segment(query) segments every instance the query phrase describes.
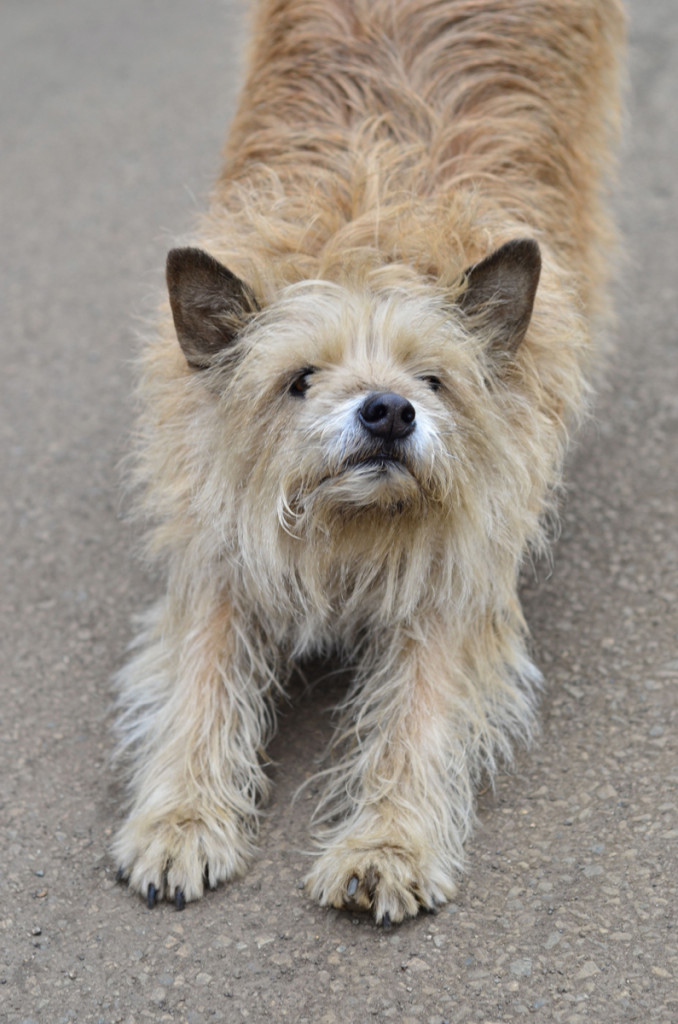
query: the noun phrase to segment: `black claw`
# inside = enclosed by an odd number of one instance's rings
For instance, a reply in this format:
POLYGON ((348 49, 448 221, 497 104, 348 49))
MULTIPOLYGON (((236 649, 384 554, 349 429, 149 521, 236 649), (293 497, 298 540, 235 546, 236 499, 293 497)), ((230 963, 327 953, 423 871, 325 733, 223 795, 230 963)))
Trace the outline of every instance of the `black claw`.
POLYGON ((119 867, 116 873, 116 882, 120 883, 125 880, 125 873, 123 868, 119 867))
POLYGON ((384 930, 388 930, 391 928, 392 924, 390 916, 388 912, 383 914, 382 922, 382 926, 384 930))
POLYGON ((183 911, 185 907, 186 903, 185 896, 183 890, 178 887, 175 892, 175 906, 178 911, 183 911))
POLYGON ((156 906, 157 892, 156 888, 153 883, 149 883, 147 891, 147 908, 152 909, 156 906))
POLYGON ((207 864, 206 863, 203 874, 205 885, 209 886, 210 882, 209 877, 209 865, 207 864))
POLYGON ((358 876, 353 875, 349 881, 347 887, 347 894, 349 898, 352 898, 355 894, 357 890, 359 882, 358 876))

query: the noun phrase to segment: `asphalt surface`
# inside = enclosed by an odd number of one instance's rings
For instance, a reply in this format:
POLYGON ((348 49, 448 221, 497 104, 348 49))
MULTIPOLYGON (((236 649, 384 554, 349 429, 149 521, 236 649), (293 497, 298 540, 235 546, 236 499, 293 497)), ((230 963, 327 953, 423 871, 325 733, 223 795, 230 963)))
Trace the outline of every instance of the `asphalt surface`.
POLYGON ((180 914, 168 905, 150 911, 116 880, 107 847, 119 815, 119 792, 107 766, 111 748, 109 679, 133 634, 131 619, 159 590, 135 557, 136 533, 120 514, 118 461, 127 448, 136 333, 155 308, 165 251, 191 229, 217 168, 238 81, 243 39, 237 6, 214 0, 58 0, 4 0, 0 12, 0 348, 0 535, 2 570, 0 593, 0 1020, 11 1022, 253 1022, 473 1024, 522 1020, 605 1023, 678 1021, 678 737, 676 727, 678 561, 678 14, 673 0, 631 1, 629 121, 618 204, 628 258, 618 277, 616 348, 597 403, 597 422, 585 431, 570 459, 562 531, 551 566, 539 564, 523 593, 537 659, 549 681, 538 742, 480 801, 480 821, 469 847, 469 867, 454 905, 385 933, 365 919, 315 907, 298 888, 307 864, 309 795, 290 802, 330 735, 329 707, 342 690, 339 680, 321 684, 285 712, 274 748, 276 791, 251 873, 180 914))

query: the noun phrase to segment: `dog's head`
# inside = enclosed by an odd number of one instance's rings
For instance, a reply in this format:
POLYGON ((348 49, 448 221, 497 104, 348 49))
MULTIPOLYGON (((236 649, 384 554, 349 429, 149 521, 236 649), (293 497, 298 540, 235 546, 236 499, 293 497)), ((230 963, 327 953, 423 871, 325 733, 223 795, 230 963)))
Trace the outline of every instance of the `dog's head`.
POLYGON ((439 295, 427 285, 358 290, 318 280, 289 286, 279 298, 262 309, 250 287, 206 253, 196 249, 177 249, 169 253, 167 271, 170 300, 178 339, 190 368, 209 392, 218 417, 220 437, 209 441, 214 459, 228 463, 223 478, 246 513, 255 519, 275 511, 277 522, 287 533, 300 536, 315 524, 329 530, 334 524, 386 522, 407 516, 420 520, 435 512, 447 516, 451 507, 472 500, 474 478, 491 459, 497 404, 487 400, 490 377, 513 356, 527 330, 539 275, 539 251, 535 242, 520 240, 508 243, 461 276, 456 296, 439 295))

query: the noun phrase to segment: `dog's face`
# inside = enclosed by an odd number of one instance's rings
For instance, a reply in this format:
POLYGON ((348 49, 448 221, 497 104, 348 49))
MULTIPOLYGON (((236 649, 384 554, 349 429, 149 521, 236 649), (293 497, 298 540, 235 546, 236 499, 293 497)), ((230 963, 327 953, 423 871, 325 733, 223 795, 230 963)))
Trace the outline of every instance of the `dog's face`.
POLYGON ((279 468, 281 515, 291 530, 298 516, 326 519, 336 512, 344 518, 362 513, 391 514, 416 509, 420 513, 430 504, 443 502, 451 486, 451 449, 455 425, 454 409, 446 398, 452 385, 450 359, 444 359, 445 337, 443 318, 433 316, 425 301, 400 295, 370 296, 352 294, 338 286, 319 284, 291 289, 282 304, 263 318, 237 374, 248 393, 267 393, 270 439, 279 438, 273 461, 279 468))
POLYGON ((327 529, 358 520, 370 522, 449 513, 469 480, 492 455, 486 449, 492 436, 493 403, 487 401, 487 382, 497 345, 509 353, 517 348, 527 327, 539 271, 536 245, 524 242, 522 249, 499 261, 499 273, 490 258, 472 270, 460 305, 421 288, 354 291, 329 282, 307 282, 288 288, 280 299, 261 311, 251 289, 205 253, 193 250, 173 250, 168 261, 168 284, 177 333, 188 362, 218 401, 227 483, 247 501, 252 516, 273 512, 284 531, 298 536, 315 523, 327 529), (482 305, 482 331, 471 329, 482 305))

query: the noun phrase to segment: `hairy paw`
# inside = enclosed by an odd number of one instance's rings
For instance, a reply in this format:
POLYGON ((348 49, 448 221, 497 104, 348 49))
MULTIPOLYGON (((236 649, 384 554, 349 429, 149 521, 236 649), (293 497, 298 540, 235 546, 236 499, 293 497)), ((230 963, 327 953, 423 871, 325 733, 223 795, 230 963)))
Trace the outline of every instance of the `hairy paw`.
POLYGON ((193 819, 178 815, 154 820, 141 815, 131 817, 119 832, 114 844, 114 855, 118 864, 118 879, 127 881, 130 887, 141 894, 151 909, 158 900, 166 899, 174 902, 178 910, 183 909, 186 902, 200 898, 206 885, 211 888, 242 873, 251 853, 250 841, 231 821, 193 819))
POLYGON ((348 844, 329 849, 319 857, 306 880, 306 888, 310 896, 322 905, 371 911, 376 921, 385 927, 417 915, 421 908, 432 911, 449 900, 455 892, 454 882, 446 873, 426 865, 411 851, 396 845, 361 848, 348 844))

